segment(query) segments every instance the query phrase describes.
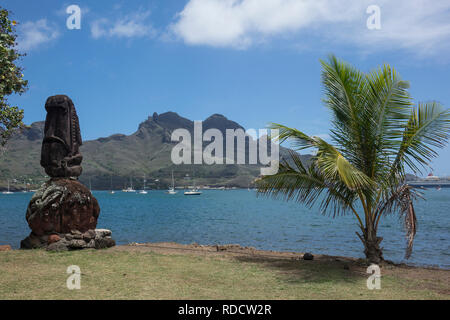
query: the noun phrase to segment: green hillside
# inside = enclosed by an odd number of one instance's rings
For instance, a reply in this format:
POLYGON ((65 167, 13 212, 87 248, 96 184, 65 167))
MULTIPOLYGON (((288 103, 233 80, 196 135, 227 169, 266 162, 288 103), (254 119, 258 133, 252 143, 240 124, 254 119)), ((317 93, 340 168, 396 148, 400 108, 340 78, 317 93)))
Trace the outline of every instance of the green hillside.
MULTIPOLYGON (((140 124, 136 132, 130 135, 116 134, 107 137, 89 141, 84 141, 81 150, 83 157, 83 173, 80 177, 80 181, 86 185, 91 184, 93 189, 105 190, 110 189, 111 181, 114 189, 121 189, 129 185, 131 180, 135 189, 142 188, 144 174, 147 179, 147 186, 152 189, 159 189, 166 188, 171 181, 171 173, 173 169, 176 186, 187 186, 192 185, 192 178, 194 174, 196 184, 214 186, 241 187, 247 188, 260 173, 260 165, 174 165, 170 158, 171 150, 178 142, 171 142, 171 133, 178 128, 185 128, 193 135, 194 122, 173 112, 167 112, 159 115, 155 114, 140 124)), ((40 153, 44 126, 44 122, 36 122, 29 127, 21 130, 12 137, 0 158, 0 189, 6 189, 8 179, 12 191, 24 189, 25 183, 29 183, 28 188, 34 189, 48 178, 40 164, 40 153)), ((217 128, 225 135, 225 130, 243 128, 238 124, 217 113, 203 121, 203 131, 212 128, 217 128)), ((286 154, 287 150, 281 147, 280 155, 286 154)), ((248 157, 248 147, 245 151, 248 157)), ((205 141, 204 146, 210 143, 205 141)))

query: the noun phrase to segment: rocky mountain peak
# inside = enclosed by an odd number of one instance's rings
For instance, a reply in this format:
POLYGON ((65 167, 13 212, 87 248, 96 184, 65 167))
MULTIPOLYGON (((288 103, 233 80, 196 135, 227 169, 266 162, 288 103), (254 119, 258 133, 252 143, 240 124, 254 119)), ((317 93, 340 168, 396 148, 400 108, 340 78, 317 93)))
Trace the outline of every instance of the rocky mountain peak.
POLYGON ((15 138, 24 139, 32 141, 38 140, 42 140, 45 124, 44 120, 39 122, 35 122, 30 125, 20 129, 16 131, 12 138, 15 138))
POLYGON ((205 120, 203 122, 203 130, 207 130, 211 128, 215 128, 219 130, 224 133, 225 133, 226 129, 231 129, 235 130, 237 129, 241 129, 245 130, 243 127, 236 122, 230 120, 224 116, 220 114, 213 114, 205 120))

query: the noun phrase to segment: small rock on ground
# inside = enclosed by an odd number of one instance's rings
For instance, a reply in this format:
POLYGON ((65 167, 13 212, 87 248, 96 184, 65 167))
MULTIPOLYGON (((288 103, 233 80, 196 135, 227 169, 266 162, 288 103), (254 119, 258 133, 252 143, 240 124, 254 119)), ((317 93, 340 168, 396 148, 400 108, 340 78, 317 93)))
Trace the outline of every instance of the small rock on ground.
POLYGON ((310 253, 306 253, 303 255, 303 259, 306 260, 313 260, 314 258, 314 256, 310 253))

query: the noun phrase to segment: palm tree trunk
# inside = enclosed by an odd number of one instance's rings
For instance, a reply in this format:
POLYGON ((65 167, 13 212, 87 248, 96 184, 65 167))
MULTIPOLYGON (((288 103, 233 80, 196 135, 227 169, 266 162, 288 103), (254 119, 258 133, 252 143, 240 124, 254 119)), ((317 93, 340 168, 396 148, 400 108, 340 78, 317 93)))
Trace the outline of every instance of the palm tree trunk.
POLYGON ((383 239, 382 237, 377 237, 375 228, 369 224, 370 225, 364 229, 363 237, 357 233, 358 236, 362 242, 365 248, 364 251, 367 260, 370 263, 380 264, 384 260, 382 252, 382 248, 380 248, 380 244, 383 239))

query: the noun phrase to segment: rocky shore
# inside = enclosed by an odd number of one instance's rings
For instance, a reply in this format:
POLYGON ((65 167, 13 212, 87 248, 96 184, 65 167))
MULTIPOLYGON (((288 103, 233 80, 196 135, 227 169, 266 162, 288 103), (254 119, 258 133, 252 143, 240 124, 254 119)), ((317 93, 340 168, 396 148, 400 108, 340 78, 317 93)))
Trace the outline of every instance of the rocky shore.
POLYGON ((75 250, 89 248, 98 249, 107 248, 115 246, 115 241, 111 236, 111 230, 105 229, 90 229, 83 233, 79 231, 75 230, 68 233, 56 233, 49 235, 36 236, 33 232, 28 237, 21 241, 21 249, 27 249, 44 248, 49 251, 62 251, 75 250))

